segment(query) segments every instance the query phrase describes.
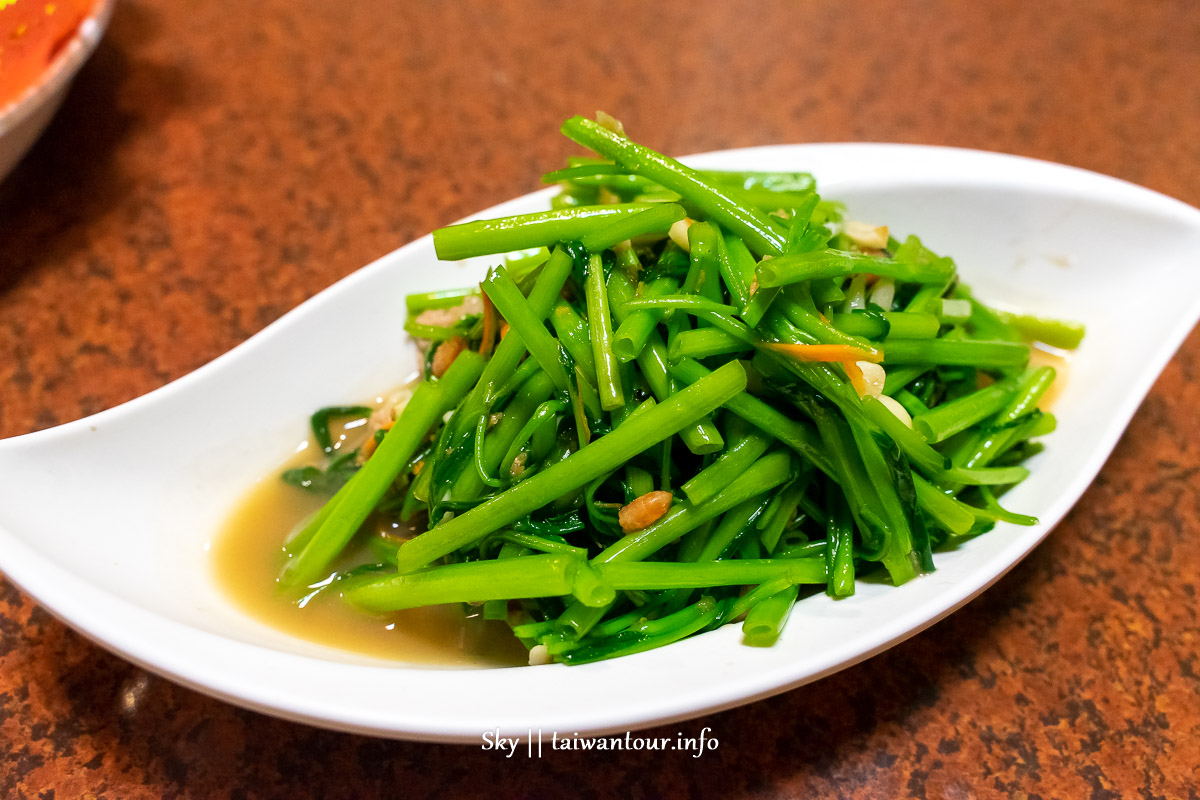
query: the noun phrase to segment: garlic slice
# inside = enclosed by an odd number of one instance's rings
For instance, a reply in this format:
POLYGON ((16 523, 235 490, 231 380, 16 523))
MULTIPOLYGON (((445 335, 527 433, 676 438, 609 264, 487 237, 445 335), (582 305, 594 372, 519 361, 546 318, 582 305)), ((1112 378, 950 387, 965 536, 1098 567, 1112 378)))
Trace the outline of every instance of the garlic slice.
POLYGON ((859 221, 846 221, 843 231, 855 244, 864 249, 879 250, 886 248, 889 238, 889 230, 887 226, 877 226, 859 221))
POLYGON ((892 397, 885 395, 880 395, 877 399, 895 416, 908 427, 912 429, 912 418, 904 407, 892 397))

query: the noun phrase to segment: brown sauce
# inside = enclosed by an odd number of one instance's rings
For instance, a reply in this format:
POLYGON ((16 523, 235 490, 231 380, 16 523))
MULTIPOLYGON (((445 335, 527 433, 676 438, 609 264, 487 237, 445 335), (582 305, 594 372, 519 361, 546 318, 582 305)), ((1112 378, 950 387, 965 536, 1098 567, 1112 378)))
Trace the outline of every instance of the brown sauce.
MULTIPOLYGON (((323 464, 320 448, 311 440, 299 453, 262 478, 239 504, 213 543, 211 558, 218 583, 234 605, 261 622, 305 640, 377 658, 423 664, 462 666, 509 666, 527 663, 528 654, 503 621, 484 621, 480 615, 467 615, 459 604, 408 610, 385 615, 373 615, 353 608, 333 591, 322 592, 302 603, 303 592, 286 593, 279 588, 276 580, 285 558, 283 545, 290 533, 322 505, 326 498, 285 483, 279 477, 286 468, 323 464)), ((361 430, 334 428, 334 440, 353 448, 361 430)), ((357 552, 347 553, 343 567, 371 561, 360 544, 357 552)))
POLYGON ((1034 343, 1031 347, 1030 366, 1036 367, 1047 366, 1054 368, 1056 372, 1055 378, 1037 406, 1043 411, 1050 411, 1061 395, 1067 384, 1071 363, 1071 352, 1050 348, 1042 344, 1034 343))
MULTIPOLYGON (((1030 342, 1030 352, 1029 367, 1049 366, 1055 369, 1056 374, 1053 382, 1037 404, 1040 411, 1049 412, 1060 396, 1066 385, 1070 364, 1071 353, 1034 342, 1030 342)), ((977 384, 979 388, 984 388, 996 382, 990 375, 980 372, 978 375, 977 384)))

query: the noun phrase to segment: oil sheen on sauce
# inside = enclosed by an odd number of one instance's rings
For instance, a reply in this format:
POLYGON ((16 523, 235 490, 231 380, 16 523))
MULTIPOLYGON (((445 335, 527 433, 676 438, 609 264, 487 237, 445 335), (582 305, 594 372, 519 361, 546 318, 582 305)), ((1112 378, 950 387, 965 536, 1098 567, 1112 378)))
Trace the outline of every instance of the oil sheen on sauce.
MULTIPOLYGON (((250 616, 272 627, 316 643, 377 658, 422 664, 466 666, 509 666, 527 663, 528 654, 503 621, 486 621, 477 615, 468 616, 459 605, 445 605, 376 616, 353 608, 333 591, 320 592, 307 602, 301 602, 302 593, 284 594, 276 580, 285 558, 283 544, 291 533, 327 499, 283 482, 279 477, 285 469, 323 463, 320 448, 312 440, 294 457, 261 479, 241 502, 213 543, 212 554, 217 581, 231 601, 250 616)), ((333 427, 334 440, 353 448, 354 432, 333 427)), ((347 565, 370 562, 360 551, 346 556, 347 565)))

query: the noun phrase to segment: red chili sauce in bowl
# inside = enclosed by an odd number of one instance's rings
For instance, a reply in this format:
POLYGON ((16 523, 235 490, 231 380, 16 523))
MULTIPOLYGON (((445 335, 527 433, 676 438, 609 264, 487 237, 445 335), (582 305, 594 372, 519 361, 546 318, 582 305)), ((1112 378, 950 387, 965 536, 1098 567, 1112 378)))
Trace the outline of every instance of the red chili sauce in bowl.
POLYGON ((86 20, 96 6, 96 0, 0 0, 0 111, 17 99, 30 87, 38 83, 43 75, 75 37, 81 24, 86 20))

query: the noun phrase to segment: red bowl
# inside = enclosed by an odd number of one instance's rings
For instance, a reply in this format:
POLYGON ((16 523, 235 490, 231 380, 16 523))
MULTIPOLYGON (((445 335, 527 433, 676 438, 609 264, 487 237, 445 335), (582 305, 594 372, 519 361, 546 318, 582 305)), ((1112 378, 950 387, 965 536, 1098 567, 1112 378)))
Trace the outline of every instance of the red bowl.
POLYGON ((0 101, 0 179, 6 176, 37 139, 59 107, 73 78, 98 44, 111 15, 116 0, 97 0, 92 3, 67 2, 48 0, 16 0, 7 4, 0 0, 0 31, 0 101))

